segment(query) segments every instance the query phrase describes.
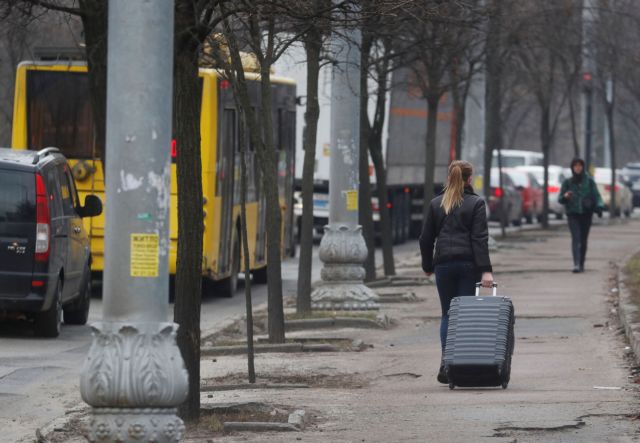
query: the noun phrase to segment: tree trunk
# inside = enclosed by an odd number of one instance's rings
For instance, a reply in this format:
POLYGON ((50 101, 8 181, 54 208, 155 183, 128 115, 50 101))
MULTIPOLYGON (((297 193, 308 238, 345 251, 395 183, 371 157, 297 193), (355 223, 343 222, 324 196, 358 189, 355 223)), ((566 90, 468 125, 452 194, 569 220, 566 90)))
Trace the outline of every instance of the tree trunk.
POLYGON ((485 140, 483 193, 487 199, 490 195, 491 189, 490 176, 494 149, 501 150, 502 144, 501 100, 502 102, 501 85, 500 51, 502 0, 491 0, 491 12, 487 31, 486 46, 486 69, 485 92, 485 140))
POLYGON ((263 167, 263 185, 266 197, 266 216, 269 221, 266 228, 267 232, 267 276, 268 298, 268 334, 270 343, 284 343, 285 339, 283 303, 281 265, 282 243, 282 211, 280 205, 278 186, 278 153, 273 141, 273 123, 270 72, 270 63, 263 63, 260 68, 261 74, 261 118, 263 126, 264 150, 261 163, 263 167))
POLYGON ((543 167, 544 171, 543 184, 543 203, 542 226, 546 230, 549 226, 549 203, 548 182, 549 176, 548 172, 549 162, 549 157, 551 141, 550 112, 549 105, 545 106, 541 106, 541 126, 540 133, 543 156, 543 167))
POLYGON ((384 271, 385 276, 395 275, 395 266, 393 252, 393 244, 391 231, 390 214, 388 203, 388 192, 386 178, 386 173, 382 153, 381 140, 378 138, 370 143, 370 150, 376 174, 376 185, 380 214, 380 232, 382 244, 384 271))
POLYGON ((569 104, 570 118, 572 133, 572 137, 574 152, 574 158, 580 157, 580 145, 578 140, 576 119, 575 112, 575 105, 573 99, 573 92, 574 91, 570 90, 569 95, 569 104))
POLYGON ((387 183, 385 167, 382 151, 382 137, 386 111, 387 86, 389 69, 389 56, 391 52, 391 40, 388 38, 383 41, 384 45, 384 56, 382 64, 377 69, 376 110, 370 136, 369 148, 376 175, 376 189, 379 206, 380 224, 380 232, 382 247, 384 274, 387 276, 396 275, 393 251, 393 243, 392 236, 387 183))
POLYGON ((369 56, 372 41, 369 33, 363 30, 360 58, 360 134, 359 157, 359 177, 360 181, 358 198, 359 216, 359 221, 362 226, 362 231, 368 251, 367 257, 364 263, 365 275, 365 281, 370 281, 374 280, 376 276, 375 265, 375 233, 372 215, 371 194, 371 187, 369 175, 369 163, 368 159, 370 130, 368 116, 368 86, 369 56))
POLYGON ((239 112, 239 117, 238 139, 240 150, 241 159, 240 163, 241 171, 241 191, 240 195, 241 215, 241 239, 242 243, 245 281, 245 301, 246 317, 247 339, 247 354, 248 376, 249 383, 255 383, 256 379, 255 371, 254 358, 253 328, 252 303, 250 268, 250 254, 248 242, 246 215, 247 179, 246 156, 246 138, 245 129, 246 127, 244 113, 236 96, 236 106, 239 112))
POLYGON ((426 219, 428 206, 434 197, 434 178, 435 174, 436 144, 437 116, 439 104, 439 96, 434 94, 427 97, 428 111, 427 120, 426 147, 426 153, 424 185, 424 204, 423 208, 424 218, 426 219))
POLYGON ((79 5, 82 12, 82 19, 85 39, 90 96, 93 114, 94 132, 95 136, 94 143, 94 157, 100 158, 104 169, 105 163, 106 100, 107 73, 107 2, 99 0, 80 0, 79 5))
POLYGON ((305 116, 305 126, 303 139, 304 151, 303 173, 302 180, 302 218, 300 228, 300 251, 297 290, 297 312, 303 314, 311 312, 312 257, 313 251, 313 207, 314 175, 318 121, 320 112, 318 98, 318 82, 320 66, 320 54, 322 46, 322 36, 317 29, 311 28, 304 41, 307 58, 307 97, 305 116))
POLYGON ((174 101, 173 126, 178 148, 177 163, 178 210, 178 243, 174 319, 180 326, 176 337, 189 375, 189 390, 187 400, 179 409, 179 415, 187 421, 198 420, 200 409, 200 320, 201 298, 203 221, 200 132, 201 84, 198 75, 198 43, 191 32, 195 27, 194 16, 190 12, 190 5, 185 2, 176 3, 175 29, 174 101))
POLYGON ((615 141, 614 114, 614 103, 612 97, 612 101, 605 103, 605 112, 607 120, 611 164, 610 166, 611 172, 610 195, 610 203, 609 208, 610 218, 618 217, 618 213, 622 216, 622 207, 618 208, 616 204, 616 146, 615 141))

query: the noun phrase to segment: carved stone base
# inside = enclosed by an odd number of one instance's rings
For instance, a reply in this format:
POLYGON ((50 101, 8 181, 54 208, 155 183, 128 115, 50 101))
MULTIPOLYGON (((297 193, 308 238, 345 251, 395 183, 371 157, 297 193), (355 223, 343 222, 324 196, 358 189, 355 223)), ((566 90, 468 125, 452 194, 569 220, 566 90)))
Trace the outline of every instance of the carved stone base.
POLYGON ((90 443, 176 443, 182 438, 185 431, 185 427, 182 421, 176 414, 177 410, 170 408, 92 408, 93 415, 89 425, 87 437, 90 443))
POLYGON ((325 226, 325 232, 319 248, 319 256, 325 265, 321 271, 322 283, 316 286, 311 295, 312 303, 312 309, 319 310, 372 310, 379 309, 377 294, 362 283, 365 273, 362 264, 367 256, 367 249, 364 239, 361 234, 361 226, 352 227, 343 224, 325 226))
POLYGON ((176 343, 177 324, 171 323, 102 322, 92 325, 93 341, 85 362, 80 382, 81 397, 93 408, 88 434, 89 441, 99 443, 126 443, 130 442, 167 443, 179 442, 184 432, 184 425, 176 415, 176 407, 184 401, 187 395, 188 375, 176 343))
POLYGON ((313 310, 378 310, 380 306, 377 302, 379 299, 378 295, 369 288, 363 284, 358 282, 347 282, 335 283, 331 282, 318 285, 313 291, 311 296, 313 310))

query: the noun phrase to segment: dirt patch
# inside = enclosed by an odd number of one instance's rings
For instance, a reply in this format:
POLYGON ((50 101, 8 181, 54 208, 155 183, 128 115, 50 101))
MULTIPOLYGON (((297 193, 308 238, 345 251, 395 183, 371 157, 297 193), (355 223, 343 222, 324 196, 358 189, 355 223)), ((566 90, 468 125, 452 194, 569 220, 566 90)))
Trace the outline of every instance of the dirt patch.
MULTIPOLYGON (((631 301, 633 303, 637 306, 640 306, 640 254, 637 254, 628 261, 624 269, 624 282, 629 292, 631 301)), ((633 318, 634 322, 640 322, 640 312, 638 312, 633 314, 633 318)))
MULTIPOLYGON (((223 329, 207 336, 202 339, 203 346, 227 346, 240 344, 239 342, 246 339, 246 319, 242 318, 235 321, 223 329)), ((313 311, 312 313, 303 315, 295 313, 289 313, 285 314, 285 320, 316 319, 334 318, 338 317, 343 318, 352 318, 365 319, 375 321, 379 314, 375 312, 332 311, 313 311)), ((254 336, 268 335, 268 321, 265 313, 254 314, 254 336)))
MULTIPOLYGON (((338 350, 348 352, 346 351, 363 350, 369 348, 369 346, 359 341, 346 338, 288 338, 284 341, 287 343, 318 344, 334 345, 338 350)), ((258 339, 256 343, 268 343, 268 339, 264 338, 265 339, 258 339)))
POLYGON ((86 442, 86 433, 89 417, 89 412, 88 410, 81 413, 75 413, 68 417, 68 420, 45 431, 37 429, 35 442, 58 443, 86 442))
MULTIPOLYGON (((256 383, 289 384, 302 384, 307 385, 311 388, 340 389, 359 389, 364 387, 368 384, 366 380, 357 374, 314 374, 286 373, 272 374, 262 373, 256 375, 256 383)), ((205 379, 202 382, 203 386, 209 386, 247 383, 248 379, 246 373, 231 373, 224 376, 205 379)))
POLYGON ((287 407, 257 403, 248 403, 225 406, 221 406, 205 407, 201 408, 200 419, 197 423, 193 422, 186 424, 186 434, 183 440, 192 441, 208 441, 213 438, 225 435, 224 428, 224 423, 229 422, 257 422, 280 423, 287 423, 291 408, 287 407))

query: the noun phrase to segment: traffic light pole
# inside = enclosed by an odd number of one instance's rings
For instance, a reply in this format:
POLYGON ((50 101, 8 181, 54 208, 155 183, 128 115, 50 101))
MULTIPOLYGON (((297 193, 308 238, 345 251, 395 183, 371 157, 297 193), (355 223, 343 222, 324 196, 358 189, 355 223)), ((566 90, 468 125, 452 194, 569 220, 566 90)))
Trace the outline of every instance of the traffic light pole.
POLYGON ((378 297, 372 290, 363 284, 365 273, 362 265, 367 257, 367 249, 358 220, 359 157, 360 113, 359 106, 360 32, 356 30, 344 29, 342 35, 335 34, 333 44, 338 61, 333 65, 331 99, 331 135, 329 200, 329 223, 324 229, 325 233, 320 243, 319 256, 324 264, 321 274, 322 281, 312 292, 312 309, 325 310, 378 309, 377 301, 378 297))
POLYGON ((184 426, 175 408, 186 399, 188 377, 176 341, 177 324, 167 321, 170 182, 170 148, 172 117, 172 101, 174 0, 139 1, 109 0, 107 124, 105 254, 103 308, 103 320, 92 325, 93 341, 84 365, 80 385, 82 399, 92 407, 89 434, 90 442, 177 442, 183 436, 184 426))

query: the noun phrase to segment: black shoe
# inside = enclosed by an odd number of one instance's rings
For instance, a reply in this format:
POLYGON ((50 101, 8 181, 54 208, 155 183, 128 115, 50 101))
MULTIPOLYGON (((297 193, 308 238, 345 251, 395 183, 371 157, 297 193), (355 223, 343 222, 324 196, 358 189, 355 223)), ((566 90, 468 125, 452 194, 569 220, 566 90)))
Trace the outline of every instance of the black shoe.
POLYGON ((585 269, 584 270, 584 265, 580 265, 579 270, 580 273, 583 273, 585 269))
POLYGON ((581 272, 580 268, 577 264, 576 267, 575 265, 572 271, 572 273, 577 273, 581 272))
POLYGON ((446 374, 445 369, 443 364, 441 364, 439 370, 437 377, 437 381, 444 384, 448 384, 448 378, 446 374))

